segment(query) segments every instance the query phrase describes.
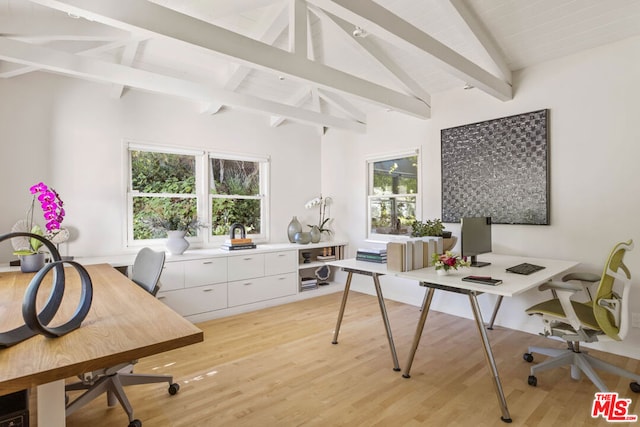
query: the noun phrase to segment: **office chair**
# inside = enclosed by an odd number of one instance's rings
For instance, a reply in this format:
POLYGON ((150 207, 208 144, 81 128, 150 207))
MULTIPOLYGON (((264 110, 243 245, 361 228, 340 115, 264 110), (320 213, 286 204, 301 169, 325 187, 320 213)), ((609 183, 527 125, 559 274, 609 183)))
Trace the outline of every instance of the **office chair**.
POLYGON ((582 289, 582 285, 571 282, 577 280, 586 283, 597 281, 598 277, 590 274, 574 273, 565 277, 566 282, 548 282, 540 286, 540 290, 550 290, 555 291, 553 299, 534 305, 525 311, 530 315, 541 315, 544 323, 544 335, 563 338, 567 343, 567 349, 557 349, 538 347, 530 347, 523 357, 528 363, 533 361, 532 352, 552 356, 545 361, 531 367, 528 385, 537 386, 536 372, 566 365, 571 365, 571 378, 578 380, 582 371, 601 392, 608 392, 607 388, 595 370, 597 369, 632 379, 630 387, 633 392, 640 392, 640 376, 634 373, 598 359, 580 350, 580 342, 617 341, 623 340, 629 330, 629 295, 631 283, 631 275, 623 260, 625 253, 633 248, 633 241, 618 243, 612 250, 606 263, 594 297, 586 302, 580 302, 570 299, 574 294, 582 289), (622 285, 622 294, 616 293, 614 285, 622 285))
MULTIPOLYGON (((133 418, 133 409, 124 391, 123 386, 164 382, 169 382, 169 394, 174 395, 179 391, 179 385, 173 382, 172 376, 164 375, 133 374, 133 367, 137 360, 111 367, 79 375, 80 381, 66 385, 65 392, 84 390, 86 391, 66 406, 66 415, 68 416, 103 393, 107 393, 108 406, 114 406, 118 400, 129 417, 129 427, 141 427, 141 421, 133 418)), ((165 252, 156 252, 148 248, 142 248, 137 255, 132 268, 131 280, 150 293, 155 296, 160 287, 159 279, 164 265, 165 257, 165 252)))

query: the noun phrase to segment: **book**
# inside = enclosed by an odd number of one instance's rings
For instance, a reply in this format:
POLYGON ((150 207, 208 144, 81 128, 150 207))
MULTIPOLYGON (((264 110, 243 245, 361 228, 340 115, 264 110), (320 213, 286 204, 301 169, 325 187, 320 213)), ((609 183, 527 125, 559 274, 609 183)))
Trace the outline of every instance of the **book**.
POLYGON ((230 251, 233 250, 253 249, 256 248, 256 244, 243 244, 239 245, 223 244, 222 246, 221 244, 221 249, 230 251))
POLYGON ((389 242, 387 245, 387 269, 394 271, 405 271, 405 252, 406 244, 399 242, 389 242))
POLYGON ((381 258, 377 259, 373 258, 365 258, 358 256, 356 256, 356 260, 361 261, 379 263, 387 263, 387 259, 385 258, 381 258))
POLYGON ((502 283, 502 280, 498 279, 494 279, 490 277, 486 276, 467 276, 462 278, 462 281, 470 282, 494 286, 502 283))
POLYGON ((251 244, 253 243, 251 238, 233 238, 231 239, 226 239, 224 243, 224 244, 231 245, 236 245, 251 244))
POLYGON ((387 258, 387 254, 374 254, 358 252, 357 253, 356 255, 363 258, 376 259, 385 259, 387 258))
POLYGON ((385 248, 361 248, 357 250, 357 252, 364 253, 378 254, 382 254, 387 252, 387 249, 385 248))

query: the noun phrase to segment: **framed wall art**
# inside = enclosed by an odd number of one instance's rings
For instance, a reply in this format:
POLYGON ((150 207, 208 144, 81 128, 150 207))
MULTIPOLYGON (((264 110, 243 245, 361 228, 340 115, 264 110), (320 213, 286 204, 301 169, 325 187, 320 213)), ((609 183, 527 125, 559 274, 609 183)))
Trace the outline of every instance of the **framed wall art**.
POLYGON ((442 222, 457 223, 462 217, 491 216, 493 224, 526 224, 549 225, 549 166, 548 143, 548 109, 526 113, 441 130, 442 180, 442 222))

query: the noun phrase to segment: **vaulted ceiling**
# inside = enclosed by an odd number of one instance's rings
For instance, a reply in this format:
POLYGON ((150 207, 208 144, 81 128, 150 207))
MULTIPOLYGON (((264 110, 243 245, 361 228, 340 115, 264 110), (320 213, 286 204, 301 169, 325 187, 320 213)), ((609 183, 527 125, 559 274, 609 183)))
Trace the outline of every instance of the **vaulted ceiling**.
POLYGON ((504 102, 518 95, 511 79, 512 71, 640 34, 640 1, 630 0, 307 0, 0 0, 0 77, 10 79, 34 72, 51 72, 111 85, 111 97, 125 97, 128 90, 140 90, 191 99, 201 114, 216 114, 226 108, 248 110, 263 113, 270 126, 277 126, 287 120, 310 124, 322 129, 331 127, 365 132, 368 113, 381 109, 393 110, 426 120, 431 116, 431 94, 457 87, 473 88, 504 102))

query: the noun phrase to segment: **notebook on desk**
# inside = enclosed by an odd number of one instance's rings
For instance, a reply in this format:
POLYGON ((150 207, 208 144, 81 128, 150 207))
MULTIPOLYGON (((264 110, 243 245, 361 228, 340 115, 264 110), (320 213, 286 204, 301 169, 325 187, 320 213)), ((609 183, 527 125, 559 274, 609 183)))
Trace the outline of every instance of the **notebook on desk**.
POLYGON ((537 271, 544 269, 546 267, 527 263, 522 263, 515 266, 507 268, 506 271, 518 274, 527 275, 531 274, 537 271))

